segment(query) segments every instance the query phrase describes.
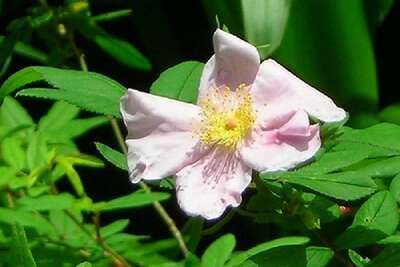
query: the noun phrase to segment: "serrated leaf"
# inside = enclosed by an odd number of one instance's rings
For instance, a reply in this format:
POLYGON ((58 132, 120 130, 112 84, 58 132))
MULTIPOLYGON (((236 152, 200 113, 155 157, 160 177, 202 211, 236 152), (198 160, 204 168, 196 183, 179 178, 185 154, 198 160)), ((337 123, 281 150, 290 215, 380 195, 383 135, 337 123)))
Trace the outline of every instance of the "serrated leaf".
POLYGON ((366 266, 367 267, 399 267, 400 265, 400 246, 389 246, 385 248, 384 248, 382 252, 376 257, 369 262, 366 266))
POLYGON ((305 267, 307 262, 306 255, 306 251, 304 246, 295 245, 297 246, 283 246, 274 248, 263 252, 258 254, 251 257, 250 260, 259 266, 264 264, 268 262, 268 266, 275 267, 290 267, 294 266, 299 267, 305 267))
POLYGON ((105 116, 99 116, 83 119, 75 119, 68 122, 65 126, 65 128, 60 128, 56 130, 48 131, 47 135, 51 137, 51 140, 64 140, 62 141, 74 139, 82 135, 95 128, 105 124, 109 121, 105 116))
POLYGON ((37 266, 30 250, 27 238, 25 232, 24 228, 19 224, 15 222, 12 226, 12 230, 13 240, 11 252, 12 254, 12 264, 15 266, 31 267, 35 267, 37 266))
POLYGON ((400 173, 400 157, 393 157, 389 158, 386 158, 378 161, 372 162, 372 163, 358 169, 357 170, 358 173, 361 174, 375 178, 383 178, 392 177, 400 173))
POLYGON ((96 168, 100 168, 104 167, 104 162, 99 159, 93 156, 80 153, 76 154, 62 155, 58 157, 57 156, 57 160, 68 161, 69 164, 76 165, 89 167, 96 168))
POLYGON ((41 88, 25 89, 21 91, 16 95, 21 95, 51 99, 56 100, 62 100, 92 112, 119 117, 119 107, 120 99, 127 89, 115 81, 103 75, 97 73, 72 70, 67 70, 48 67, 28 67, 17 72, 6 80, 0 89, 0 97, 4 96, 16 90, 35 82, 44 81, 51 85, 54 89, 41 88))
POLYGON ((17 138, 15 136, 11 136, 3 140, 3 141, 0 148, 1 150, 2 159, 9 165, 19 170, 21 170, 25 168, 26 164, 26 154, 23 146, 21 141, 17 138))
POLYGON ((307 174, 313 174, 311 173, 320 174, 324 174, 336 171, 342 169, 358 162, 368 157, 368 153, 364 151, 336 151, 324 153, 322 157, 315 162, 302 168, 297 171, 298 173, 307 174))
POLYGON ((192 103, 197 103, 198 90, 200 79, 204 64, 199 62, 193 61, 188 61, 179 64, 164 71, 156 81, 151 85, 150 92, 153 94, 187 102, 192 103))
POLYGON ((387 123, 381 123, 365 129, 354 129, 346 128, 342 136, 341 135, 338 139, 339 144, 334 147, 334 150, 339 151, 364 151, 368 153, 368 156, 372 158, 377 157, 383 157, 400 155, 400 142, 397 141, 400 139, 400 126, 398 125, 387 123))
POLYGON ((79 173, 73 168, 73 164, 67 160, 63 159, 61 159, 57 161, 59 166, 62 168, 68 178, 76 193, 80 196, 84 195, 85 193, 84 189, 79 173))
POLYGON ((286 172, 272 177, 267 175, 261 176, 262 178, 267 179, 280 180, 292 184, 302 186, 324 195, 338 199, 347 200, 356 200, 371 194, 376 191, 376 186, 374 182, 370 177, 349 171, 349 172, 326 174, 305 174, 294 172, 286 172))
POLYGON ((47 151, 48 153, 46 141, 43 135, 39 132, 34 132, 29 141, 26 153, 27 167, 28 165, 29 170, 32 170, 36 168, 41 166, 46 163, 47 151))
POLYGON ((269 241, 258 245, 246 251, 240 252, 235 254, 226 265, 226 267, 230 267, 239 266, 248 259, 260 253, 276 248, 284 246, 292 246, 303 245, 309 242, 309 238, 305 237, 284 237, 269 241))
POLYGON ((323 247, 307 247, 306 250, 306 256, 307 262, 306 267, 323 267, 327 266, 330 261, 333 257, 334 256, 334 252, 329 248, 323 247))
POLYGON ((355 251, 350 249, 349 248, 348 253, 349 257, 352 262, 357 267, 364 267, 370 260, 368 258, 364 258, 355 251))
POLYGON ((91 17, 91 20, 95 22, 104 22, 119 19, 124 17, 129 16, 132 14, 132 10, 130 9, 123 9, 121 10, 113 11, 97 15, 91 17))
MULTIPOLYGON (((1 106, 1 120, 9 129, 13 129, 21 126, 34 125, 33 119, 31 117, 24 107, 17 102, 14 98, 10 97, 5 97, 3 102, 1 106)), ((23 137, 27 137, 26 131, 22 131, 21 134, 17 134, 23 137)))
POLYGON ((45 219, 41 215, 30 212, 4 208, 0 207, 0 221, 11 225, 15 223, 18 223, 25 227, 30 227, 36 229, 39 233, 43 233, 50 234, 54 233, 54 230, 51 224, 45 219))
POLYGON ((143 70, 147 71, 151 70, 151 64, 149 60, 132 45, 128 42, 120 39, 108 33, 103 29, 99 26, 94 23, 84 23, 78 28, 84 37, 93 42, 99 46, 103 50, 120 63, 130 68, 143 70))
POLYGON ((399 216, 396 203, 390 193, 386 191, 381 191, 374 195, 363 204, 357 212, 351 226, 336 239, 335 243, 342 248, 356 248, 371 244, 393 233, 396 229, 399 222, 399 216))
POLYGON ((120 152, 115 150, 108 146, 101 143, 96 142, 95 144, 97 149, 105 159, 117 167, 124 170, 128 170, 127 159, 125 155, 120 152))
POLYGON ((399 174, 395 176, 391 182, 390 185, 389 190, 390 188, 390 192, 395 200, 396 200, 399 205, 400 203, 400 174, 399 174))
POLYGON ((236 242, 235 237, 231 234, 226 234, 215 241, 207 248, 201 258, 201 267, 223 267, 225 263, 229 258, 234 249, 236 242))
POLYGON ((58 195, 45 195, 37 197, 27 197, 21 198, 17 200, 17 206, 19 210, 34 211, 60 210, 71 208, 75 204, 75 199, 71 195, 66 193, 63 193, 58 195))
POLYGON ((116 233, 118 233, 124 230, 129 224, 129 219, 122 219, 111 223, 101 228, 100 231, 102 238, 106 238, 116 233))
POLYGON ((38 123, 38 129, 41 131, 49 131, 61 129, 67 130, 65 126, 73 119, 78 115, 80 110, 75 106, 67 103, 63 101, 55 102, 46 115, 41 118, 38 123))
POLYGON ((121 197, 105 202, 100 202, 93 204, 93 210, 96 210, 104 212, 113 211, 123 209, 140 207, 152 204, 156 201, 160 201, 168 199, 171 196, 167 193, 161 192, 152 192, 150 193, 142 191, 138 191, 122 197, 121 197))

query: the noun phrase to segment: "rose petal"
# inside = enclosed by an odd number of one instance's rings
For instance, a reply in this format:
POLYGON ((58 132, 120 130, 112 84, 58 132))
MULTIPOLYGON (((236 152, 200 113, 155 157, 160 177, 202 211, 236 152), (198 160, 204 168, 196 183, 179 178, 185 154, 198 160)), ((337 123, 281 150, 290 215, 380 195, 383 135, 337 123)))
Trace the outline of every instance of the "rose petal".
POLYGON ((137 138, 145 136, 157 129, 158 130, 167 132, 174 131, 191 131, 194 125, 200 121, 200 109, 198 106, 174 100, 145 93, 132 89, 128 89, 127 93, 121 98, 121 112, 124 122, 128 129, 128 138, 137 138))
MULTIPOLYGON (((284 171, 293 168, 302 163, 312 158, 320 147, 321 143, 319 135, 319 125, 313 125, 310 126, 306 112, 300 110, 294 113, 285 124, 276 120, 275 122, 283 125, 276 129, 263 130, 262 128, 255 129, 240 149, 240 154, 246 165, 260 172, 265 172, 284 171)), ((287 118, 284 115, 279 118, 287 118)))
POLYGON ((128 149, 128 165, 132 182, 137 182, 143 179, 160 179, 174 174, 186 165, 191 163, 203 154, 202 149, 199 148, 199 139, 193 135, 192 130, 193 125, 199 121, 199 109, 197 106, 140 92, 135 90, 129 89, 126 95, 122 98, 121 105, 121 112, 125 123, 128 129, 128 134, 126 142, 128 149))
POLYGON ((324 122, 331 122, 340 121, 346 118, 346 112, 342 109, 337 107, 331 99, 307 84, 298 78, 283 67, 273 60, 270 59, 263 62, 260 67, 258 73, 251 90, 254 96, 255 104, 259 107, 279 102, 285 105, 290 109, 302 109, 306 110, 308 114, 315 117, 324 122))
POLYGON ((258 52, 256 48, 250 44, 233 35, 218 29, 217 29, 213 37, 214 49, 215 53, 206 64, 204 68, 200 82, 199 93, 199 100, 206 95, 209 89, 214 89, 220 86, 228 86, 233 90, 237 88, 240 84, 244 84, 248 85, 252 84, 255 78, 260 64, 260 60, 258 52))
POLYGON ((176 176, 177 196, 179 204, 186 213, 193 216, 199 215, 207 219, 214 219, 222 215, 226 208, 229 206, 237 207, 241 202, 241 194, 251 181, 251 169, 245 166, 235 153, 214 149, 198 161, 182 169, 176 176))

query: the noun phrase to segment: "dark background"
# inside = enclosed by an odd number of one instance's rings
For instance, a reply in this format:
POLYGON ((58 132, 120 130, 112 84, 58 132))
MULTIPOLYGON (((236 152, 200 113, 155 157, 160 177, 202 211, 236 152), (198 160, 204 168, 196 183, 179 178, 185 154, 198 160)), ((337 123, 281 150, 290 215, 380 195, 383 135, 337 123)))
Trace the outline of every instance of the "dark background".
MULTIPOLYGON (((107 31, 133 44, 149 59, 153 66, 151 73, 131 70, 117 63, 92 44, 81 38, 77 37, 77 44, 85 53, 89 69, 106 75, 118 81, 128 87, 146 91, 162 71, 180 62, 188 60, 195 60, 204 62, 213 54, 211 38, 214 30, 200 1, 175 1, 153 0, 132 1, 117 0, 113 1, 92 1, 91 8, 93 14, 100 14, 108 11, 128 8, 133 10, 132 16, 111 22, 101 24, 107 31)), ((380 109, 399 100, 399 89, 398 80, 400 76, 398 64, 400 43, 399 38, 400 1, 398 1, 376 33, 375 49, 380 95, 380 109)), ((108 165, 105 169, 80 169, 87 192, 95 201, 106 200, 132 192, 136 186, 131 184, 126 173, 108 165)), ((103 224, 118 218, 131 218, 131 230, 136 234, 142 234, 151 235, 157 238, 169 237, 168 231, 151 207, 143 209, 104 215, 102 219, 103 224)), ((228 232, 234 232, 238 240, 239 248, 243 248, 255 243, 260 237, 264 240, 263 233, 267 234, 273 239, 275 232, 264 225, 258 232, 259 237, 249 236, 246 231, 247 227, 257 227, 252 223, 234 218, 223 231, 228 232)), ((104 126, 77 140, 82 152, 99 156, 93 144, 94 139, 118 149, 117 143, 109 126, 104 126)), ((7 1, 3 6, 2 15, 0 19, 0 32, 4 35, 6 25, 14 18, 25 15, 25 10, 20 8, 19 1, 7 1)), ((51 103, 47 101, 28 99, 20 99, 23 105, 28 108, 31 114, 37 119, 49 108, 51 103)), ((187 218, 177 207, 175 198, 165 203, 168 212, 176 219, 178 226, 182 226, 187 218)), ((16 56, 7 76, 21 68, 33 64, 28 60, 16 56)), ((65 190, 69 190, 69 185, 65 182, 60 186, 65 190)), ((52 4, 57 4, 57 1, 48 1, 52 4)), ((83 112, 83 116, 89 116, 83 112)))

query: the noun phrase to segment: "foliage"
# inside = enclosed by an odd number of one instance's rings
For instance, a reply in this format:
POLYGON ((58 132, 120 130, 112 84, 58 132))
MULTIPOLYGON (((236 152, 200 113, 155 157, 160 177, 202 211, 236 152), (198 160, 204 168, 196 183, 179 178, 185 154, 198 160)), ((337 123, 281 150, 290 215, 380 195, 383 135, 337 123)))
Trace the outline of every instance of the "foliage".
MULTIPOLYGON (((92 197, 86 181, 99 177, 88 177, 89 169, 108 172, 110 184, 120 173, 128 181, 126 155, 114 148, 115 143, 102 144, 95 136, 106 129, 120 139, 118 124, 120 99, 127 88, 107 75, 89 71, 78 40, 89 46, 95 45, 117 62, 130 69, 149 71, 152 65, 132 44, 107 32, 100 24, 129 16, 131 10, 120 10, 93 15, 87 0, 69 0, 58 6, 53 6, 42 0, 23 16, 9 23, 6 34, 0 38, 0 55, 1 77, 6 77, 0 88, 0 266, 126 266, 196 267, 275 266, 323 267, 336 266, 392 267, 400 265, 399 205, 400 201, 400 131, 398 105, 389 106, 372 119, 391 122, 378 124, 358 130, 340 125, 322 125, 323 146, 312 162, 293 170, 270 174, 256 174, 241 206, 230 211, 217 221, 205 222, 199 218, 185 218, 185 225, 176 225, 161 204, 173 198, 173 179, 167 179, 159 184, 132 186, 127 193, 99 200, 92 197), (153 237, 137 232, 137 221, 117 217, 137 212, 147 212, 153 206, 171 231, 172 237, 153 237), (40 66, 27 66, 8 76, 14 55, 27 58, 40 66), (243 226, 249 237, 255 236, 250 244, 241 244, 244 238, 228 232, 227 224, 243 226), (29 103, 53 103, 44 115, 34 116, 29 103), (92 154, 83 151, 78 138, 91 136, 92 154), (36 49, 33 35, 46 45, 46 50, 36 49), (111 214, 112 222, 105 224, 101 219, 111 214)), ((372 38, 378 25, 389 11, 393 1, 304 1, 231 1, 204 1, 204 6, 212 18, 216 13, 221 24, 257 45, 263 57, 274 55, 305 79, 323 88, 344 103, 357 101, 367 106, 365 117, 377 111, 377 88, 372 38), (317 15, 319 24, 310 20, 317 15), (341 64, 344 56, 349 64, 341 64), (304 54, 310 55, 308 60, 303 60, 304 54)), ((199 80, 204 64, 196 61, 187 61, 166 69, 150 87, 150 93, 196 104, 199 80)), ((358 123, 360 113, 355 115, 352 123, 358 123)))

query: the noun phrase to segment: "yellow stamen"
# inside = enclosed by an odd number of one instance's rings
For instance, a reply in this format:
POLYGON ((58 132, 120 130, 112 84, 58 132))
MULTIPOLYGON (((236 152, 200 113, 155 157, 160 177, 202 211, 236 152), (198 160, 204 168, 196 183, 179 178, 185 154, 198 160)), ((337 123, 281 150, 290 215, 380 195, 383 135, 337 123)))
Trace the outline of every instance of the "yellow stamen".
POLYGON ((201 141, 207 145, 219 145, 229 149, 235 149, 237 145, 249 132, 255 120, 255 113, 253 109, 253 101, 248 89, 243 83, 233 91, 228 87, 210 89, 210 93, 200 102, 200 106, 202 109, 202 121, 200 126, 197 131, 201 141))

